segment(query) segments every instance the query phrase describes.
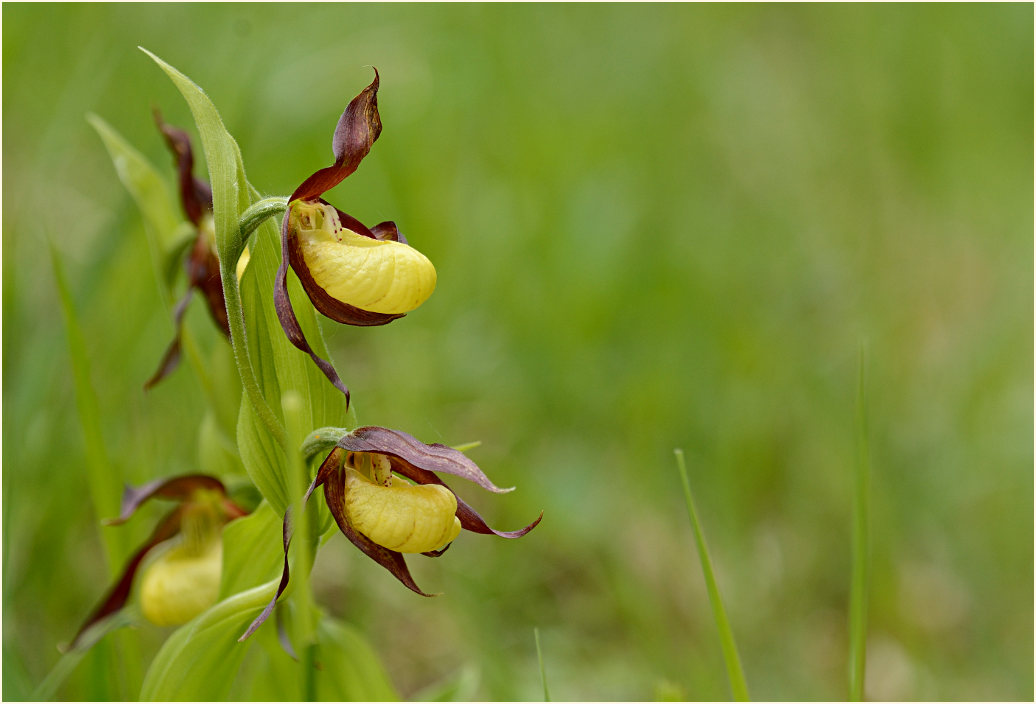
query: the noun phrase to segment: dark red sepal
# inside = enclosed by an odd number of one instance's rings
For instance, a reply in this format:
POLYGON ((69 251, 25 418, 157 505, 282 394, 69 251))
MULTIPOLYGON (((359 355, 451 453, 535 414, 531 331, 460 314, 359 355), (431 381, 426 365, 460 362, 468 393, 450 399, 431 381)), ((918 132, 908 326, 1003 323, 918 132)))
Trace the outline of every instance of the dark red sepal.
MULTIPOLYGON (((393 221, 385 221, 374 226, 371 230, 374 237, 379 240, 386 241, 395 241, 404 244, 408 244, 407 239, 399 231, 396 225, 393 221)), ((338 211, 341 216, 341 211, 338 211)))
POLYGON ((176 161, 181 202, 186 216, 196 227, 200 225, 204 212, 212 210, 212 194, 210 186, 204 181, 193 176, 193 167, 194 161, 190 138, 186 132, 165 123, 156 107, 153 112, 155 121, 176 161))
MULTIPOLYGON (((119 517, 114 519, 105 519, 103 525, 119 525, 127 521, 143 503, 152 498, 161 498, 170 500, 183 501, 189 498, 194 491, 201 489, 214 490, 226 496, 226 489, 218 479, 207 475, 195 474, 158 479, 138 487, 125 486, 124 490, 119 517)), ((238 507, 239 515, 244 515, 244 511, 238 507)))
POLYGON ((211 317, 227 339, 230 340, 230 331, 223 290, 218 257, 204 234, 200 230, 190 256, 185 264, 189 285, 200 290, 205 297, 211 317))
POLYGON ((183 317, 195 289, 199 290, 204 296, 211 316, 214 322, 229 341, 230 332, 217 256, 212 250, 203 234, 199 230, 190 255, 185 263, 188 281, 188 289, 175 308, 173 316, 174 330, 174 337, 164 355, 157 371, 144 385, 144 390, 149 390, 174 370, 180 361, 183 317))
POLYGON ((174 337, 162 358, 159 366, 155 373, 144 383, 144 390, 148 391, 178 367, 181 355, 182 319, 195 290, 190 286, 187 291, 177 304, 174 310, 173 318, 174 330, 174 337))
POLYGON ((332 146, 335 162, 332 166, 319 170, 304 181, 291 196, 289 202, 298 199, 313 200, 335 186, 356 170, 360 162, 368 153, 381 132, 382 127, 377 107, 377 95, 380 79, 375 68, 375 77, 371 84, 350 102, 340 118, 334 134, 332 146))
POLYGON ((425 556, 432 557, 436 558, 441 556, 449 549, 453 542, 451 542, 441 549, 432 551, 422 552, 421 554, 425 556))
POLYGON ((175 536, 180 531, 183 508, 178 506, 158 524, 148 539, 127 562, 118 580, 78 630, 69 647, 73 649, 80 645, 81 638, 90 627, 119 610, 124 606, 131 592, 134 577, 145 557, 155 546, 175 536))
POLYGON ((513 531, 499 531, 490 527, 473 508, 457 496, 458 509, 456 514, 461 523, 462 528, 472 532, 483 534, 492 534, 504 538, 512 539, 524 536, 539 524, 543 516, 542 512, 532 523, 521 529, 513 531))
POLYGON ((145 384, 145 390, 150 389, 174 370, 180 361, 181 347, 182 321, 187 302, 195 287, 204 295, 211 317, 229 341, 230 333, 222 287, 218 258, 202 228, 205 214, 212 211, 212 193, 209 184, 193 175, 194 158, 190 139, 187 133, 164 122, 159 111, 154 109, 154 119, 175 159, 181 203, 185 215, 198 231, 191 252, 185 263, 188 281, 188 292, 178 304, 174 312, 174 338, 168 347, 156 372, 145 384))
POLYGON ((402 463, 393 463, 393 469, 420 483, 433 483, 427 476, 433 472, 445 473, 466 479, 491 492, 504 493, 513 490, 498 488, 469 457, 459 451, 441 444, 425 444, 405 432, 374 426, 363 426, 345 435, 338 441, 338 446, 351 451, 385 454, 398 459, 402 463), (396 467, 402 464, 411 467, 413 476, 396 467))
POLYGON ((283 330, 291 343, 300 350, 308 354, 332 384, 344 394, 348 405, 351 394, 331 364, 317 355, 309 345, 294 313, 287 288, 287 270, 289 263, 289 247, 287 233, 290 214, 290 208, 285 214, 282 223, 281 239, 282 245, 282 260, 277 272, 274 287, 274 299, 275 309, 283 330))

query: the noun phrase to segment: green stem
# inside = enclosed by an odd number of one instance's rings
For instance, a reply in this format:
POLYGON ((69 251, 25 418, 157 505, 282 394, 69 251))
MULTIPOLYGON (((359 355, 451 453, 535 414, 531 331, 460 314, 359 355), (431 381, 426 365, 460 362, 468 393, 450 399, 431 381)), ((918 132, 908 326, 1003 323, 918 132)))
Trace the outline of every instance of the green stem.
POLYGON ((709 597, 720 638, 723 654, 734 699, 738 701, 749 701, 749 695, 734 636, 723 605, 715 578, 709 553, 694 503, 685 464, 683 451, 676 448, 675 453, 684 489, 685 499, 697 546, 709 597))
MULTIPOLYGON (((297 585, 293 597, 297 606, 296 641, 301 650, 301 701, 315 701, 317 697, 316 668, 316 607, 310 584, 310 573, 314 562, 320 535, 313 530, 315 522, 311 520, 311 513, 303 503, 306 487, 305 464, 302 453, 296 450, 289 452, 289 473, 292 508, 295 523, 293 543, 296 551, 295 568, 292 576, 297 585)), ((293 430, 300 426, 303 418, 303 398, 297 391, 289 390, 283 394, 281 402, 286 423, 293 430)))
POLYGON ((239 255, 251 234, 268 218, 277 216, 285 211, 287 207, 287 197, 268 197, 252 204, 241 216, 239 222, 239 241, 233 244, 239 255))
POLYGON ((328 453, 349 432, 347 428, 329 427, 324 427, 312 431, 307 435, 302 444, 301 449, 301 455, 306 462, 316 456, 328 453))
POLYGON ((854 482, 852 549, 853 556, 849 612, 850 621, 849 668, 849 700, 862 702, 864 694, 866 651, 867 596, 869 576, 869 514, 870 466, 867 424, 867 409, 865 375, 865 353, 861 346, 860 355, 856 411, 857 455, 854 482))
POLYGON ((231 256, 220 256, 220 265, 222 284, 235 361, 245 392, 257 415, 286 453, 291 451, 285 429, 265 399, 255 373, 248 351, 240 287, 236 272, 237 261, 249 236, 262 222, 286 208, 286 198, 268 198, 255 203, 241 215, 238 239, 226 254, 231 256))

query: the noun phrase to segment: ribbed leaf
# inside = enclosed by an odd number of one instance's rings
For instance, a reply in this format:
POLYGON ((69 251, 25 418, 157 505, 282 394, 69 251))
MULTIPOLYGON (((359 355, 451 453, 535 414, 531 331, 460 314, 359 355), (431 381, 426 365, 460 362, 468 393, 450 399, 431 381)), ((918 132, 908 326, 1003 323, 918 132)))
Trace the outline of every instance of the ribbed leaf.
POLYGON ((317 693, 320 701, 399 701, 399 696, 393 687, 377 655, 363 635, 355 628, 328 618, 323 618, 318 628, 318 647, 316 661, 322 669, 317 676, 317 693))
POLYGON ((170 287, 172 278, 179 269, 180 257, 171 256, 183 249, 194 236, 193 229, 183 219, 168 185, 168 179, 162 177, 152 164, 105 121, 96 115, 89 114, 87 120, 100 136, 111 158, 119 179, 130 194, 144 218, 149 250, 155 270, 162 284, 160 288, 164 300, 168 305, 171 301, 170 287))
POLYGON ((276 586, 275 580, 238 594, 221 601, 172 634, 159 651, 145 676, 140 698, 147 701, 215 701, 227 699, 242 661, 253 644, 237 642, 237 636, 271 598, 276 586))
POLYGON ((251 515, 230 522, 223 530, 223 569, 219 595, 222 598, 266 582, 279 576, 281 570, 282 552, 280 539, 281 517, 279 517, 265 500, 251 515))
POLYGON ((221 261, 227 256, 239 252, 238 217, 251 203, 244 174, 240 167, 240 151, 236 142, 226 129, 218 112, 212 102, 200 87, 182 73, 147 50, 143 50, 165 71, 186 100, 194 118, 204 149, 213 196, 213 203, 216 244, 221 261))
MULTIPOLYGON (((324 616, 316 633, 317 644, 314 655, 315 699, 321 701, 398 701, 399 697, 371 645, 357 629, 324 616)), ((278 641, 276 628, 265 628, 257 632, 253 640, 262 646, 255 650, 255 658, 244 667, 241 680, 235 690, 242 698, 289 701, 299 698, 299 684, 304 676, 302 669, 307 666, 290 656, 278 641)))

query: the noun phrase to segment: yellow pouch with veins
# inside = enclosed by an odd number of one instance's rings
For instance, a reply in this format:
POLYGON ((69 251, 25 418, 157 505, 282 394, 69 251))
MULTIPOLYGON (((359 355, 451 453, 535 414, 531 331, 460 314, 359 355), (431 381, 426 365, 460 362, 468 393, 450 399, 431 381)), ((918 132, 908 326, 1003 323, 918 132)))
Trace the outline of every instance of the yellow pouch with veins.
POLYGON ((322 204, 295 202, 292 215, 306 266, 314 281, 332 297, 342 302, 367 311, 386 314, 400 314, 414 310, 430 297, 436 285, 436 270, 427 257, 407 244, 390 240, 378 240, 363 236, 343 227, 333 208, 322 204))
POLYGON ((462 528, 456 516, 457 504, 456 497, 445 487, 437 485, 412 485, 394 477, 390 477, 388 486, 373 483, 354 469, 347 469, 345 479, 345 511, 353 528, 381 546, 403 553, 420 553, 439 549, 456 538, 462 528))
POLYGON ((220 583, 222 560, 222 539, 218 534, 211 538, 200 553, 190 552, 184 543, 165 552, 150 565, 143 576, 140 595, 141 610, 147 619, 158 626, 174 626, 186 623, 216 602, 220 583))

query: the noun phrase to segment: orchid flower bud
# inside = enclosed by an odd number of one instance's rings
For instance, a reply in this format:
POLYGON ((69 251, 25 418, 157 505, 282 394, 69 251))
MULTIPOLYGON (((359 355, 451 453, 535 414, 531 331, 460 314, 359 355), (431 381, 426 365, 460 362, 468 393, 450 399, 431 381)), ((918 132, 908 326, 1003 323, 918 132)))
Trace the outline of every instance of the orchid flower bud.
POLYGON ((176 502, 176 506, 158 522, 145 542, 130 556, 119 577, 80 628, 69 647, 77 647, 83 642, 85 633, 94 625, 122 609, 132 594, 136 573, 143 569, 139 594, 141 611, 148 620, 161 627, 186 623, 215 603, 218 597, 222 567, 222 530, 227 523, 249 513, 228 497, 226 487, 216 477, 194 474, 156 480, 139 487, 125 487, 119 517, 105 521, 105 525, 120 525, 128 521, 143 504, 153 499, 163 499, 176 502))

